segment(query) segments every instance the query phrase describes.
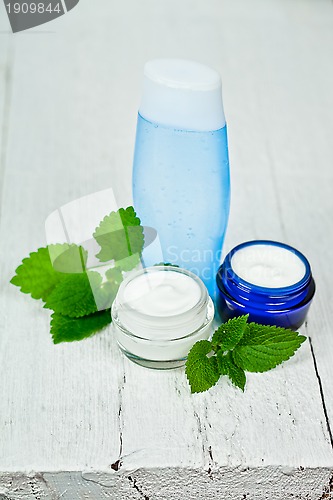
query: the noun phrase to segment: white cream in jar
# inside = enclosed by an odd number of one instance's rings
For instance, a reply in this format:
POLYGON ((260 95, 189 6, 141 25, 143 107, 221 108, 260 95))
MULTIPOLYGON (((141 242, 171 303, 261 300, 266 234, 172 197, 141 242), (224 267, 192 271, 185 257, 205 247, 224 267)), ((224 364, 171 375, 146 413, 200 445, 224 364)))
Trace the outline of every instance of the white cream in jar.
POLYGON ((132 360, 142 365, 157 368, 171 368, 183 365, 188 353, 194 343, 199 340, 209 338, 214 314, 214 308, 206 288, 200 279, 191 272, 172 266, 157 266, 141 270, 125 279, 120 287, 112 308, 112 317, 118 343, 123 352, 132 360))
POLYGON ((242 279, 257 286, 271 288, 279 288, 291 286, 300 281, 304 276, 306 272, 306 268, 304 263, 297 254, 282 246, 263 244, 256 244, 243 247, 233 254, 231 260, 231 266, 235 273, 242 279))
POLYGON ((242 243, 231 250, 225 258, 217 274, 217 308, 223 321, 242 315, 249 314, 249 322, 253 322, 297 330, 304 322, 315 293, 315 284, 309 262, 303 254, 296 249, 284 243, 268 240, 255 240, 242 243))

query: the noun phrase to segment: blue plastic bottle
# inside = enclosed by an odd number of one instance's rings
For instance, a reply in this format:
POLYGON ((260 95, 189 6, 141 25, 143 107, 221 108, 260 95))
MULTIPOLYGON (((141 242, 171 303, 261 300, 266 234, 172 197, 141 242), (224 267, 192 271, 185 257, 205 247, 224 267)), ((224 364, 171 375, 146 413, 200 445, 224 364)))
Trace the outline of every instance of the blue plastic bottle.
POLYGON ((178 60, 156 60, 146 63, 143 95, 138 118, 133 174, 133 195, 135 208, 143 224, 156 230, 160 246, 154 243, 146 248, 144 254, 145 266, 152 265, 162 260, 185 268, 197 274, 205 283, 211 295, 214 295, 216 273, 220 263, 222 247, 228 220, 230 197, 230 189, 227 135, 221 96, 221 81, 218 73, 208 67, 190 61, 178 60))

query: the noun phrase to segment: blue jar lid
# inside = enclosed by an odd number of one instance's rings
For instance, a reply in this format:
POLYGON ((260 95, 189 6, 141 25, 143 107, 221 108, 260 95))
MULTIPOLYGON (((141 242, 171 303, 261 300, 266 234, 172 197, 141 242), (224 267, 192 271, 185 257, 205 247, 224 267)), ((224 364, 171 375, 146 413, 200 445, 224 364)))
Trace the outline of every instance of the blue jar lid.
POLYGON ((268 240, 255 240, 240 244, 231 250, 218 270, 216 281, 218 289, 217 305, 223 307, 228 315, 250 314, 250 320, 267 324, 275 324, 289 328, 295 326, 295 320, 298 326, 304 321, 305 317, 302 312, 306 313, 315 292, 315 286, 309 262, 303 254, 291 246, 279 242, 268 240), (291 321, 291 316, 295 316, 296 311, 297 318, 291 321))

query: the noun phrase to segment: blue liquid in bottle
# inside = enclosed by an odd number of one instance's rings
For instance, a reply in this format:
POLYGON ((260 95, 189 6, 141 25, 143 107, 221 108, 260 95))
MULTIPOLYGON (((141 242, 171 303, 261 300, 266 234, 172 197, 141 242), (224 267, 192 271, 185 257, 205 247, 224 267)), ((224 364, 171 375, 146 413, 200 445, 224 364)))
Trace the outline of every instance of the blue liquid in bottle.
MULTIPOLYGON (((199 131, 181 130, 148 121, 139 114, 138 119, 133 171, 133 195, 135 209, 143 225, 156 229, 161 244, 163 261, 171 263, 187 269, 198 275, 206 285, 211 296, 215 296, 215 279, 221 258, 221 252, 229 215, 230 193, 229 165, 226 126, 216 131, 199 131)), ((153 265, 161 261, 161 253, 157 251, 150 253, 145 265, 153 265)))

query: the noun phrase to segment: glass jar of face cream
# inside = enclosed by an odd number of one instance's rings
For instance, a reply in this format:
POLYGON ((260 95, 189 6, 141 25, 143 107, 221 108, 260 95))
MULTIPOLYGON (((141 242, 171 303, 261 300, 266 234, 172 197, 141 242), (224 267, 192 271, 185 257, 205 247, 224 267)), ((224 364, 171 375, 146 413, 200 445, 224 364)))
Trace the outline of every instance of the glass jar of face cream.
POLYGON ((217 308, 224 321, 236 316, 249 314, 249 321, 270 325, 274 325, 295 330, 299 328, 305 320, 315 292, 315 284, 309 263, 305 256, 293 247, 275 241, 258 240, 247 242, 237 246, 227 255, 217 274, 217 308))
POLYGON ((118 345, 125 355, 133 361, 145 367, 161 369, 175 368, 184 364, 188 353, 195 342, 204 339, 208 339, 211 333, 214 314, 214 306, 202 281, 191 272, 172 266, 154 266, 137 272, 131 275, 122 282, 112 308, 112 318, 118 345))

